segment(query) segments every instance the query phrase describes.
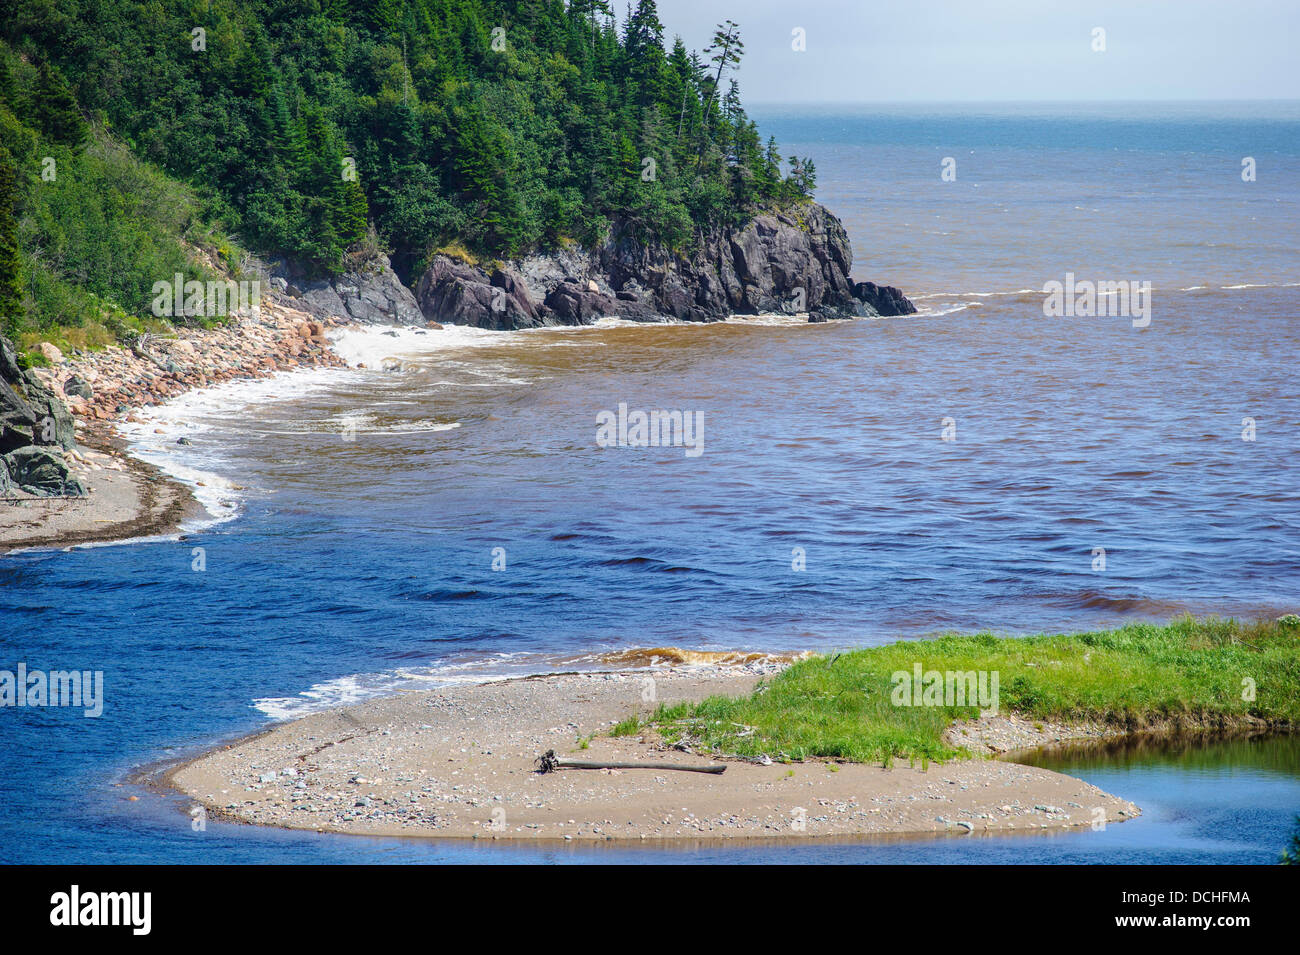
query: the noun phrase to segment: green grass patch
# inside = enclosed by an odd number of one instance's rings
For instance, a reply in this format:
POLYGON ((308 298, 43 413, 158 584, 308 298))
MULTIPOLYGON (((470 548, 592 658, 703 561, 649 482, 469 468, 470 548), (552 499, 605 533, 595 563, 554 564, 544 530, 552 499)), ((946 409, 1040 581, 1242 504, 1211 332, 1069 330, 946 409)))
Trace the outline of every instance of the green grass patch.
POLYGON ((1290 616, 1278 621, 1241 623, 1234 620, 1181 618, 1167 625, 1135 624, 1109 631, 1014 638, 984 633, 908 641, 800 661, 743 698, 714 696, 701 702, 659 707, 650 724, 668 742, 688 741, 695 750, 723 755, 801 760, 817 758, 861 762, 948 760, 965 754, 945 743, 942 735, 954 720, 979 716, 977 705, 954 705, 956 696, 935 705, 896 705, 903 682, 896 674, 913 674, 918 663, 924 672, 985 672, 989 690, 997 674, 999 713, 1014 712, 1033 720, 1100 721, 1138 730, 1149 727, 1234 725, 1260 719, 1279 726, 1300 724, 1300 619, 1290 616))
POLYGON ((611 730, 609 734, 613 737, 620 737, 636 735, 642 731, 644 725, 638 716, 634 715, 616 724, 611 730))

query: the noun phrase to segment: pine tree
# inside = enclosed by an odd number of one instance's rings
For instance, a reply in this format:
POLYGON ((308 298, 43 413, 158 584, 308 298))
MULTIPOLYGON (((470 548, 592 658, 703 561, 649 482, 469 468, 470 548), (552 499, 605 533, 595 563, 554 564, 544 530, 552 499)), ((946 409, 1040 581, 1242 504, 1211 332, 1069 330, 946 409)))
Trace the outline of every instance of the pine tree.
POLYGON ((0 50, 0 102, 8 106, 12 111, 17 112, 16 105, 16 86, 12 70, 9 63, 8 55, 0 50))
POLYGON ((774 198, 779 195, 781 176, 781 159, 777 142, 774 136, 770 136, 765 151, 763 161, 763 172, 760 178, 760 187, 765 197, 774 198))
POLYGON ((21 263, 18 246, 18 229, 15 211, 17 197, 15 168, 7 151, 0 147, 0 328, 12 333, 20 327, 23 314, 21 263))
POLYGON ((75 98, 61 72, 43 60, 39 65, 33 105, 33 111, 37 125, 51 140, 64 145, 76 147, 86 138, 87 129, 75 98))
POLYGON ((789 157, 790 173, 786 180, 787 193, 790 198, 797 200, 808 199, 812 197, 816 184, 816 172, 814 162, 809 158, 803 158, 793 155, 789 157))
POLYGON ((663 25, 659 19, 655 0, 639 0, 637 7, 628 19, 625 27, 624 46, 629 57, 636 61, 642 60, 656 48, 662 53, 663 43, 663 25))
POLYGON ((342 200, 336 223, 336 230, 344 247, 350 247, 366 238, 368 209, 364 192, 356 180, 349 180, 344 183, 342 200))
MULTIPOLYGON (((716 68, 715 75, 711 78, 711 82, 704 106, 704 121, 707 122, 724 74, 729 67, 738 67, 744 51, 744 45, 740 38, 738 24, 728 19, 716 27, 712 43, 705 51, 716 68)), ((703 164, 706 152, 703 139, 705 130, 702 124, 696 169, 697 174, 703 164)))

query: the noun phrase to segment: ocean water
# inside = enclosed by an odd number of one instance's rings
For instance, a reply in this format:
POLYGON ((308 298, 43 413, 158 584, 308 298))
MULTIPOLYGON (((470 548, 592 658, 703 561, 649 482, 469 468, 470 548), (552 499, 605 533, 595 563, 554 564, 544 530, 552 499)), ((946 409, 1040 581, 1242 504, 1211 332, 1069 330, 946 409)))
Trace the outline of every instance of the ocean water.
POLYGON ((1054 839, 882 844, 623 854, 305 836, 216 825, 195 834, 176 802, 127 784, 130 771, 303 712, 402 687, 600 663, 601 653, 664 644, 698 649, 827 650, 951 630, 1077 630, 1191 612, 1272 616, 1300 609, 1300 398, 1295 373, 1300 352, 1300 108, 1293 104, 755 109, 762 131, 817 162, 820 199, 843 218, 855 245, 857 277, 901 286, 922 308, 918 316, 812 325, 768 317, 703 326, 603 323, 593 328, 520 332, 347 333, 338 345, 360 367, 297 374, 188 396, 134 431, 142 453, 194 481, 215 517, 179 539, 0 557, 0 668, 102 669, 107 693, 103 718, 57 709, 0 710, 0 861, 806 861, 1272 861, 1300 804, 1296 762, 1224 746, 1194 771, 1149 752, 1069 770, 1171 818, 1199 818, 1219 804, 1214 827, 1136 823, 1054 839), (1152 283, 1150 324, 1136 328, 1128 317, 1045 318, 1042 286, 1067 277, 1152 283), (620 407, 699 415, 704 449, 598 447, 596 415, 620 407), (1255 160, 1256 181, 1242 181, 1242 158, 1255 160), (944 158, 955 159, 956 181, 941 180, 944 158))

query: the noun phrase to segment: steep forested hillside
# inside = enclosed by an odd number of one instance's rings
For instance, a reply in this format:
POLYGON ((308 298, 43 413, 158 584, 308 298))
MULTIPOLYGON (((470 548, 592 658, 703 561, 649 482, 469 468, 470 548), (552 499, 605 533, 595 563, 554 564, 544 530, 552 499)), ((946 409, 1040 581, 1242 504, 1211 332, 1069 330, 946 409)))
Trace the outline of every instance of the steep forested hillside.
MULTIPOLYGON (((383 246, 406 277, 441 246, 461 246, 480 255, 507 257, 532 249, 598 241, 613 218, 672 247, 688 248, 702 226, 747 220, 757 207, 806 196, 812 189, 812 164, 792 159, 786 176, 775 142, 763 143, 741 106, 735 77, 744 45, 734 24, 722 24, 712 45, 696 55, 667 37, 653 0, 641 0, 619 24, 605 0, 15 0, 0 0, 3 74, 0 113, 6 147, 0 165, 15 171, 16 218, 29 220, 24 237, 79 228, 67 219, 88 212, 120 227, 96 232, 122 259, 115 286, 99 271, 114 265, 83 255, 84 274, 69 279, 141 315, 148 282, 171 273, 167 236, 199 241, 199 220, 221 226, 246 248, 296 259, 326 273, 343 268, 348 252, 383 246), (74 202, 37 198, 41 156, 54 149, 78 172, 76 189, 97 192, 74 202), (34 229, 31 218, 57 219, 34 229)), ((25 247, 24 261, 40 273, 60 264, 35 262, 25 247)), ((36 305, 28 274, 26 306, 36 305)))
POLYGON ((195 259, 199 249, 225 269, 236 263, 239 250, 205 224, 201 202, 193 189, 140 160, 101 124, 86 121, 59 69, 48 62, 21 58, 6 44, 0 41, 0 332, 20 339, 41 329, 62 328, 61 341, 73 345, 97 345, 146 326, 151 284, 180 270, 202 279, 209 271, 195 259))

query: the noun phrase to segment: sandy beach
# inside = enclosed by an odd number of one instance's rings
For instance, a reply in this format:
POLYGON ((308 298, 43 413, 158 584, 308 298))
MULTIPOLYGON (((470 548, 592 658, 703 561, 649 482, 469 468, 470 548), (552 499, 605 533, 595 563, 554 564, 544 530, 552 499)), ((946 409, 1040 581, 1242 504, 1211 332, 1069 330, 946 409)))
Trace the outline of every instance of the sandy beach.
POLYGON ((204 512, 187 487, 167 477, 159 469, 130 455, 110 441, 101 439, 66 454, 71 475, 81 480, 89 493, 84 497, 39 497, 18 493, 0 501, 0 553, 23 548, 66 547, 84 543, 114 541, 174 532, 185 520, 200 517, 204 512))
MULTIPOLYGON (((776 667, 759 663, 740 666, 698 666, 597 673, 569 673, 401 694, 307 716, 215 750, 168 772, 164 780, 217 818, 252 824, 360 835, 574 841, 807 838, 1017 832, 1059 830, 1122 821, 1141 814, 1137 806, 1072 777, 999 759, 979 757, 926 766, 726 761, 723 775, 655 769, 564 769, 540 775, 533 761, 543 752, 590 761, 651 762, 698 766, 714 763, 709 757, 665 748, 649 736, 610 737, 611 727, 634 714, 649 715, 656 703, 748 692, 776 667)), ((1030 725, 1005 716, 953 728, 974 752, 987 753, 1100 735, 1100 728, 1030 725)))

